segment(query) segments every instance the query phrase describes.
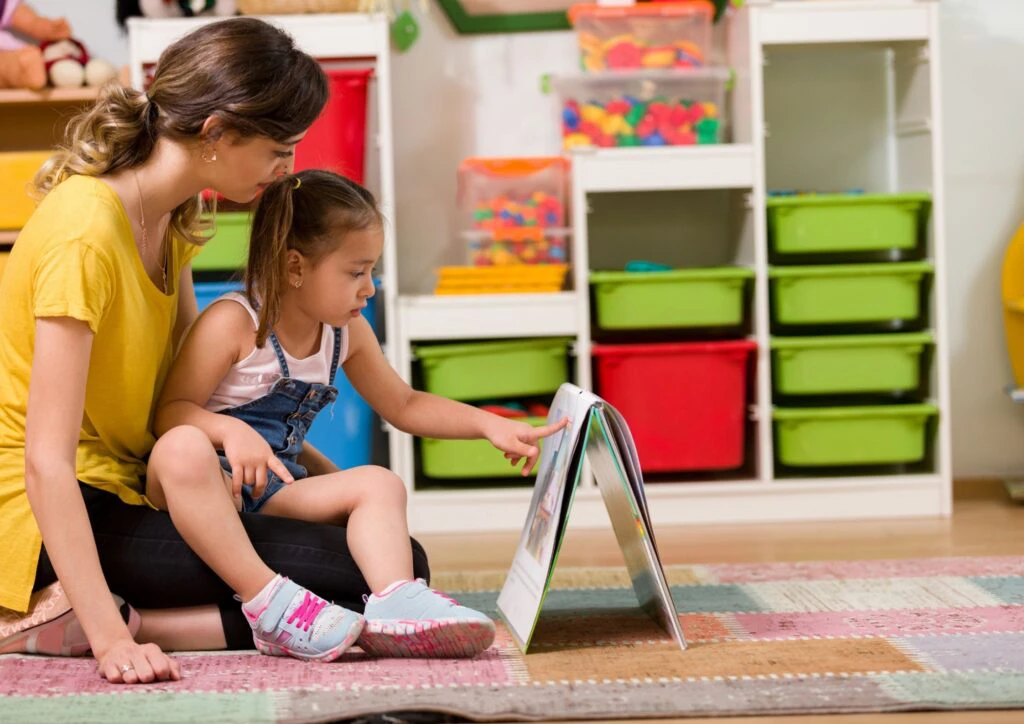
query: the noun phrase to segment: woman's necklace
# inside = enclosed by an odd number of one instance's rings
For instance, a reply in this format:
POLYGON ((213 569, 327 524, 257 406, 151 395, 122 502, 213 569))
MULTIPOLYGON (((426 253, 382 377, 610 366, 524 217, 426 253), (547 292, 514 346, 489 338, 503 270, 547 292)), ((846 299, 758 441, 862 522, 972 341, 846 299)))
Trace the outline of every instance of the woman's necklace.
MULTIPOLYGON (((149 253, 148 236, 144 212, 143 198, 137 170, 134 170, 134 176, 139 198, 140 218, 140 223, 142 235, 142 244, 143 252, 148 256, 149 253)), ((161 262, 162 288, 163 293, 167 294, 168 290, 166 262, 166 253, 163 243, 161 247, 164 252, 161 262)))

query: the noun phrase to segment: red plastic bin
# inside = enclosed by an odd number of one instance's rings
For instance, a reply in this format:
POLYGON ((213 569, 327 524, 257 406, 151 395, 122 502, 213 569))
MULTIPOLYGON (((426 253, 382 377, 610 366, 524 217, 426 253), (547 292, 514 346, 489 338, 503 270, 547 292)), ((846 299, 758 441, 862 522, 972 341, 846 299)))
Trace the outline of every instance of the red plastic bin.
POLYGON ((322 113, 309 129, 295 151, 295 171, 312 168, 326 169, 344 175, 360 184, 364 183, 366 147, 368 85, 373 73, 373 69, 325 69, 328 79, 330 96, 322 113))
POLYGON ((622 413, 633 435, 642 470, 647 473, 732 470, 744 465, 749 360, 756 348, 756 342, 743 340, 722 342, 619 345, 594 345, 593 352, 596 361, 597 393, 622 413))

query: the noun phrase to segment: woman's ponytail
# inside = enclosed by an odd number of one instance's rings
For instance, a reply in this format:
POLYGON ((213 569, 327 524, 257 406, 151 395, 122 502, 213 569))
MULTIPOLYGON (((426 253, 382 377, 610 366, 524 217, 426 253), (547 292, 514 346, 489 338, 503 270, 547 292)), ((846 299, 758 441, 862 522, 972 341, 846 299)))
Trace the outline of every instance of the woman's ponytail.
POLYGON ((37 196, 42 197, 71 175, 101 176, 123 168, 131 168, 145 161, 152 152, 158 132, 157 128, 159 111, 142 92, 112 82, 102 88, 98 99, 94 105, 71 120, 67 127, 64 142, 36 175, 34 185, 37 196))

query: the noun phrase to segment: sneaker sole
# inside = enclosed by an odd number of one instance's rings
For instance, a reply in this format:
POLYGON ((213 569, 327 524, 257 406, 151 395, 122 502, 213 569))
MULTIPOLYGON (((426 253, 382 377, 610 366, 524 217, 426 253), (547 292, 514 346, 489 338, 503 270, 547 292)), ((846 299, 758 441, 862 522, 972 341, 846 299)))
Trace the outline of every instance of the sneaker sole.
POLYGON ((358 643, 367 654, 379 657, 404 658, 468 658, 473 657, 490 647, 495 637, 495 627, 485 622, 459 619, 440 619, 442 620, 419 621, 368 620, 358 643))
POLYGON ((298 652, 281 645, 265 642, 259 639, 254 635, 254 642, 257 649, 262 654, 272 656, 286 656, 305 661, 320 663, 328 663, 337 659, 356 642, 363 630, 364 622, 360 620, 352 626, 348 635, 342 643, 320 654, 312 655, 298 652))

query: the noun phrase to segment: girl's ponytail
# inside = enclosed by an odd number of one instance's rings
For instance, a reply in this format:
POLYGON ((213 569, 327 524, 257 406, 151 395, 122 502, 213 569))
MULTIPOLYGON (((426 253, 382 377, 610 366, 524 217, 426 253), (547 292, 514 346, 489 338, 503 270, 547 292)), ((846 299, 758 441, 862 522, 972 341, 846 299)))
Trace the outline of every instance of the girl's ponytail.
POLYGON ((266 188, 258 205, 253 220, 245 282, 245 289, 248 300, 258 312, 257 346, 263 346, 280 314, 281 300, 287 280, 287 260, 288 240, 291 235, 294 211, 293 197, 298 181, 295 176, 283 176, 266 188))

